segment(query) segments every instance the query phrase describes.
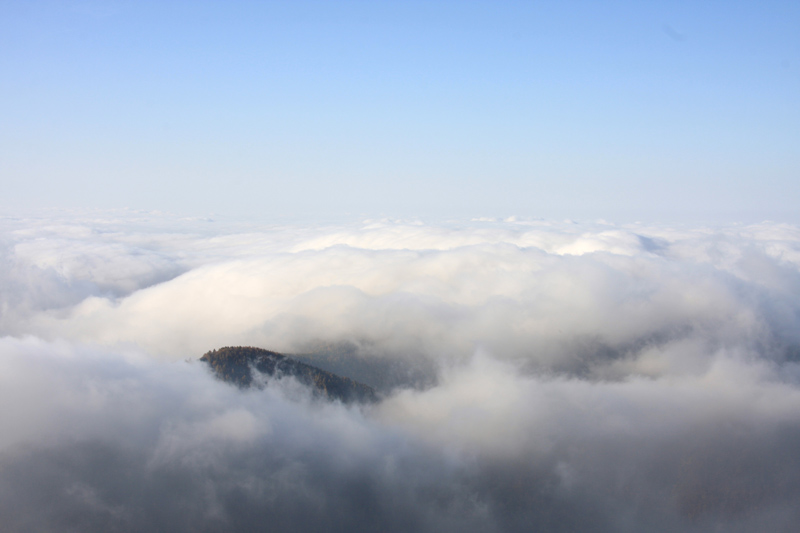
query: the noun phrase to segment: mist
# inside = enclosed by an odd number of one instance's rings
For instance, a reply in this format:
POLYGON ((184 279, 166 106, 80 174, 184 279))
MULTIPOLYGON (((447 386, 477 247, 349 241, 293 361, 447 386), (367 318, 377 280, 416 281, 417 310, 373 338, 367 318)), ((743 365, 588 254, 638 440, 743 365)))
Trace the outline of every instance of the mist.
POLYGON ((528 219, 444 221, 374 220, 333 224, 261 224, 120 211, 107 213, 64 213, 0 219, 0 499, 0 520, 8 531, 247 531, 251 530, 524 531, 791 531, 799 519, 800 467, 800 227, 776 223, 717 226, 670 226, 528 219), (371 406, 324 401, 290 378, 270 381, 265 388, 242 390, 216 380, 198 358, 206 351, 228 345, 250 345, 290 354, 376 387, 383 400, 371 406))

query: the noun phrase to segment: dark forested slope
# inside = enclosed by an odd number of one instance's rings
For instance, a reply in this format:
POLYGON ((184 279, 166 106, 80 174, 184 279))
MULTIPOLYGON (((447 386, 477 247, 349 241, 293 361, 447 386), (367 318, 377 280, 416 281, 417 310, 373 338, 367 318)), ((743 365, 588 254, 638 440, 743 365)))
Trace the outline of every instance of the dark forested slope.
POLYGON ((268 378, 293 377, 307 386, 331 399, 347 402, 371 402, 377 399, 375 391, 370 387, 346 377, 342 377, 296 360, 282 354, 254 347, 225 347, 210 351, 203 355, 200 360, 206 362, 221 380, 245 388, 252 386, 254 381, 253 369, 268 378))

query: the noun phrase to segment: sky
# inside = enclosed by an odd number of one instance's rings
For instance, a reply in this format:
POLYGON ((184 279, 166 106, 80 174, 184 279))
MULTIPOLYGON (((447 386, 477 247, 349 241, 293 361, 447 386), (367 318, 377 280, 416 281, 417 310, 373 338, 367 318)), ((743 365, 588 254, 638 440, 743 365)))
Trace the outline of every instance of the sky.
POLYGON ((0 206, 7 210, 51 208, 152 209, 198 216, 214 213, 268 219, 356 216, 435 217, 521 216, 563 219, 668 222, 798 222, 800 150, 800 7, 794 2, 312 2, 252 2, 10 1, 0 4, 0 206))

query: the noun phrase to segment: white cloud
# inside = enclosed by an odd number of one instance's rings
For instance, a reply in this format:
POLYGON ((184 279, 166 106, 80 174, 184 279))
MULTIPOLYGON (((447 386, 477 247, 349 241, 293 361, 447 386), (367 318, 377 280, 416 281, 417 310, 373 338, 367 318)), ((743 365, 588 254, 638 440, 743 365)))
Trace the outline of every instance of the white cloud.
POLYGON ((779 224, 714 228, 625 227, 521 220, 432 226, 388 221, 341 227, 263 227, 133 216, 115 218, 65 217, 58 220, 5 220, 0 277, 0 404, 0 500, 13 529, 55 530, 79 516, 84 530, 119 527, 186 530, 254 528, 270 519, 277 529, 316 528, 326 520, 331 529, 523 530, 536 524, 545 529, 704 531, 714 524, 731 531, 788 530, 798 519, 794 504, 800 491, 800 466, 795 457, 800 435, 800 230, 779 224), (340 349, 338 364, 368 377, 392 374, 381 385, 395 390, 380 404, 365 409, 317 402, 289 382, 271 382, 265 390, 241 391, 213 380, 201 364, 184 362, 221 345, 256 345, 275 350, 340 349), (39 516, 29 511, 47 500, 52 512, 39 516))

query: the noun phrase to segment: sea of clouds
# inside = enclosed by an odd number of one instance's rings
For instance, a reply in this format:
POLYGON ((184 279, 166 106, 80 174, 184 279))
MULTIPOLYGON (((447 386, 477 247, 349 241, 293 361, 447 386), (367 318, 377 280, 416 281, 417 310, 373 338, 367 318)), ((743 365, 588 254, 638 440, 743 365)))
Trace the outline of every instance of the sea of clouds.
POLYGON ((776 223, 700 227, 560 222, 521 219, 424 222, 385 220, 329 224, 261 224, 121 211, 43 213, 0 218, 0 522, 4 531, 794 531, 800 515, 800 228, 776 223), (248 345, 310 357, 346 369, 380 390, 383 400, 367 406, 322 402, 290 380, 272 381, 265 389, 239 390, 216 380, 197 357, 225 345, 248 345))

